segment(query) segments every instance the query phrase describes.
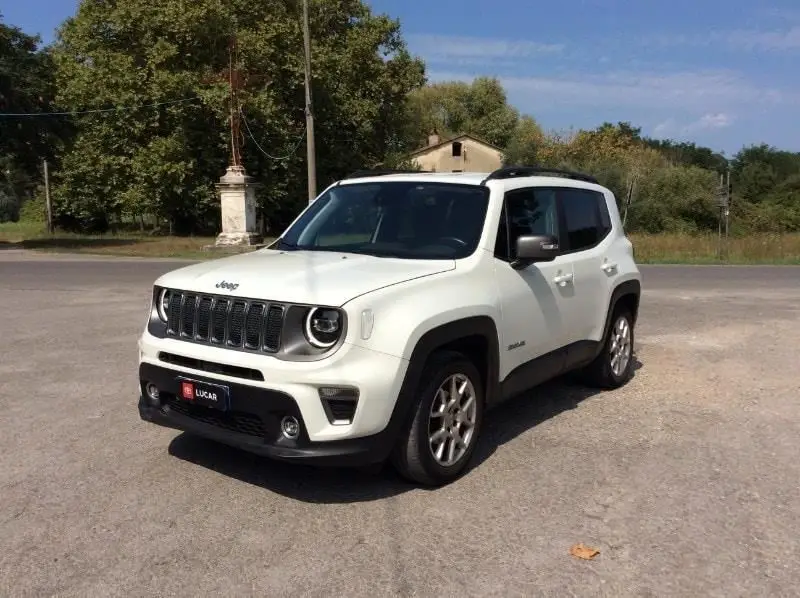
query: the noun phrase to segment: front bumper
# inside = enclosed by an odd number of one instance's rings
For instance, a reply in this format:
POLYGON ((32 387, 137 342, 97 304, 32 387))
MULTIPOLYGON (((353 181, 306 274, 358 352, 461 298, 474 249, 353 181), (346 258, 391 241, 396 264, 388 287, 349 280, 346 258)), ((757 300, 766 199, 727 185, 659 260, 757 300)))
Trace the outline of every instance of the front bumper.
MULTIPOLYGON (((354 466, 367 465, 385 460, 391 451, 398 427, 391 424, 379 433, 361 437, 326 441, 311 441, 297 401, 289 394, 265 388, 225 381, 230 390, 229 408, 223 411, 186 403, 179 398, 180 388, 179 377, 187 377, 186 372, 142 362, 139 367, 140 395, 138 407, 141 418, 148 422, 194 434, 257 454, 285 461, 301 461, 316 465, 339 466, 354 466), (295 417, 300 423, 300 435, 293 440, 282 435, 280 425, 281 419, 287 415, 295 417), (154 406, 146 395, 146 383, 154 383, 160 390, 159 404, 154 406)), ((221 380, 192 373, 191 378, 200 382, 219 384, 221 380)))

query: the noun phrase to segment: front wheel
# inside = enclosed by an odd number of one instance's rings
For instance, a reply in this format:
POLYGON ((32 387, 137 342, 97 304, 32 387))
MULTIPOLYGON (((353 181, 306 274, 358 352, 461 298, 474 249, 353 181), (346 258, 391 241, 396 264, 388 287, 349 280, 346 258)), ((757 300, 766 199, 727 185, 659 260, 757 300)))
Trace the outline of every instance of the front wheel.
POLYGON ((393 464, 400 474, 413 482, 433 486, 439 486, 453 481, 464 471, 475 449, 483 420, 484 394, 480 375, 473 363, 461 354, 447 351, 433 355, 422 376, 418 390, 418 397, 412 422, 400 439, 393 454, 393 464))

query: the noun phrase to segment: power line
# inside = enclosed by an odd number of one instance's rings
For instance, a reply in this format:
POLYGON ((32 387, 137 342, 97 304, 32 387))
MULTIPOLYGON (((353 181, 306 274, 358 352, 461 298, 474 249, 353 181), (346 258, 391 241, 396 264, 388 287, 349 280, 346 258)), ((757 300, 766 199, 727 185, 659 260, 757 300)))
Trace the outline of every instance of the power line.
POLYGON ((272 160, 281 161, 287 160, 293 156, 302 142, 305 130, 299 135, 299 140, 288 154, 282 157, 276 157, 271 155, 264 150, 255 138, 252 133, 247 120, 243 112, 240 107, 240 113, 242 117, 242 121, 244 124, 249 136, 261 153, 272 160))
POLYGON ((125 111, 130 111, 142 108, 147 108, 192 101, 200 98, 198 95, 191 97, 179 99, 135 106, 125 106, 113 108, 78 111, 50 112, 28 113, 0 113, 0 117, 36 117, 59 116, 70 116, 125 111))

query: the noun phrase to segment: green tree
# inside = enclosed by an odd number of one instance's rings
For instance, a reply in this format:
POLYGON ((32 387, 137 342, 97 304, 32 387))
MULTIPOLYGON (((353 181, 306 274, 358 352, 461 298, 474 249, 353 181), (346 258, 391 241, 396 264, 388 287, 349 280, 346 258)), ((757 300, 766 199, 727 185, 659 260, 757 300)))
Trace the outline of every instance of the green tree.
POLYGON ((728 165, 728 161, 722 154, 706 147, 698 146, 694 143, 688 142, 678 142, 671 140, 659 140, 647 138, 643 141, 650 147, 657 150, 669 160, 672 165, 696 166, 721 173, 726 172, 728 165))
POLYGON ((671 166, 655 170, 638 180, 636 193, 629 214, 629 230, 651 233, 672 232, 691 233, 715 228, 718 221, 718 210, 715 199, 715 189, 718 182, 718 175, 712 171, 694 166, 671 166))
MULTIPOLYGON (((76 14, 60 28, 54 52, 61 102, 75 111, 101 106, 120 110, 76 117, 77 137, 65 157, 56 197, 60 222, 73 228, 103 230, 119 219, 153 214, 177 233, 218 228, 218 210, 214 182, 223 174, 229 158, 228 48, 232 37, 238 41, 233 62, 243 78, 236 109, 241 109, 245 168, 261 185, 257 195, 271 229, 283 227, 306 202, 303 95, 303 51, 300 3, 281 0, 199 0, 189 3, 180 0, 99 2, 83 0, 76 14)), ((317 0, 311 3, 310 20, 318 179, 320 186, 351 170, 382 161, 388 153, 402 150, 404 141, 398 132, 407 94, 424 83, 424 66, 408 54, 396 21, 373 13, 359 0, 317 0)))
MULTIPOLYGON (((37 186, 41 183, 41 163, 43 159, 54 160, 62 136, 68 133, 64 120, 55 117, 8 116, 0 118, 0 220, 16 219, 21 203, 33 195, 37 186)), ((53 89, 52 66, 49 54, 39 47, 40 41, 38 37, 27 35, 18 28, 0 22, 0 113, 33 115, 53 111, 53 89)))
POLYGON ((544 143, 545 136, 539 124, 530 116, 524 115, 519 120, 511 136, 505 149, 504 158, 505 165, 533 165, 537 163, 537 153, 544 143))
POLYGON ((430 84, 411 93, 404 134, 409 144, 419 146, 425 143, 428 135, 435 130, 442 136, 446 138, 465 133, 471 134, 504 149, 511 139, 518 125, 519 114, 517 110, 508 104, 506 93, 497 78, 479 77, 469 83, 457 81, 430 84))

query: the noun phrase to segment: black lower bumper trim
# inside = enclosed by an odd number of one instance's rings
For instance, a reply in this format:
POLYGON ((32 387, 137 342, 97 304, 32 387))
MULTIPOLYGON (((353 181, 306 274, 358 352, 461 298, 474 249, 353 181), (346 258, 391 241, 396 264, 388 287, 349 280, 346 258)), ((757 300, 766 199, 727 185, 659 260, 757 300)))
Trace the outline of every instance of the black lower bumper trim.
MULTIPOLYGON (((356 466, 367 465, 385 460, 392 449, 395 426, 389 426, 379 434, 359 438, 325 442, 311 442, 308 438, 302 416, 295 400, 287 394, 241 384, 226 384, 230 389, 229 410, 224 411, 188 404, 178 398, 180 391, 180 378, 187 374, 143 362, 139 369, 141 394, 138 407, 141 420, 196 435, 267 457, 287 461, 302 461, 313 465, 332 466, 356 466), (301 431, 297 440, 291 440, 281 435, 280 422, 285 415, 295 416, 300 423, 301 431), (150 403, 145 389, 150 382, 159 389, 160 404, 155 406, 150 403)), ((220 384, 218 380, 193 375, 189 377, 201 382, 220 384)))

